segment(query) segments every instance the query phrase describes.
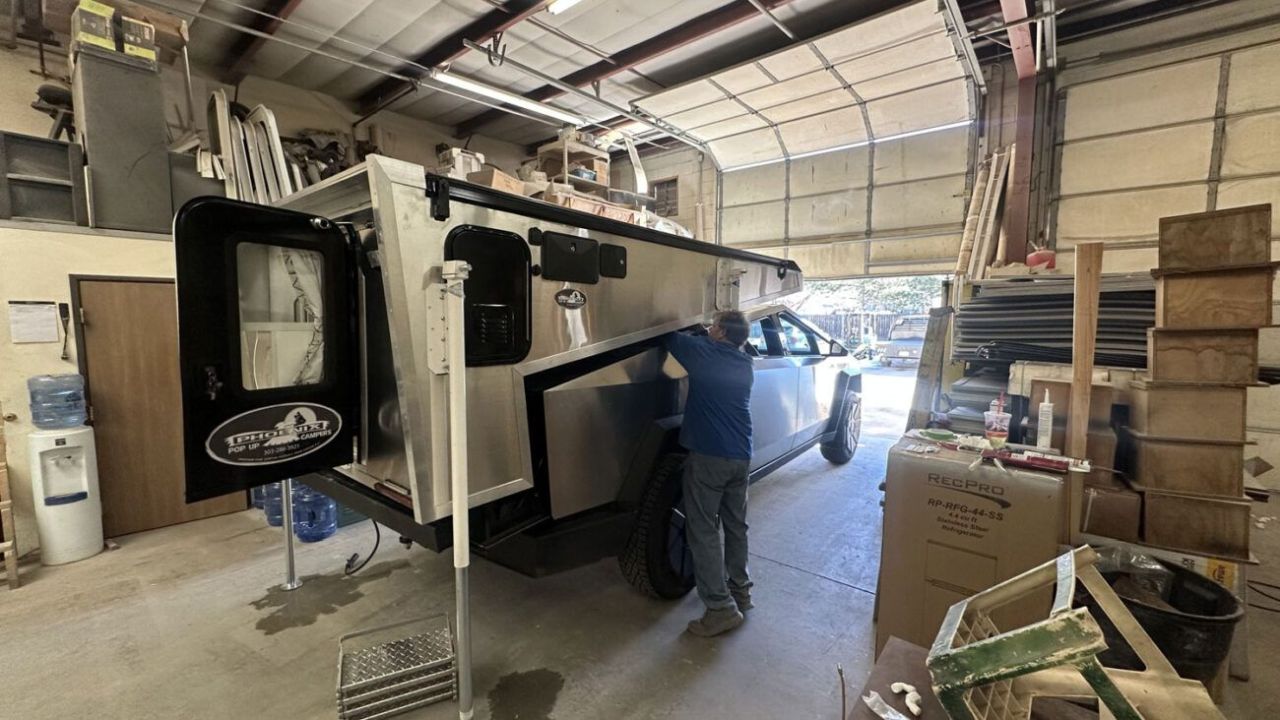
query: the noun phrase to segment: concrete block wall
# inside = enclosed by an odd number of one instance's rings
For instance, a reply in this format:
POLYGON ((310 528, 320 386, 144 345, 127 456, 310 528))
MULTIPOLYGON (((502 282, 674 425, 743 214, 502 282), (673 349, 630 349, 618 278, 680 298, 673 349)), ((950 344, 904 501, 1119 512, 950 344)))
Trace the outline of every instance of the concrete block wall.
MULTIPOLYGON (((651 187, 655 181, 676 179, 678 183, 678 214, 671 218, 691 231, 697 239, 715 243, 716 187, 716 173, 714 163, 693 148, 681 149, 642 157, 641 162, 651 187)), ((635 191, 635 177, 631 161, 623 159, 611 164, 611 185, 616 188, 635 191)))

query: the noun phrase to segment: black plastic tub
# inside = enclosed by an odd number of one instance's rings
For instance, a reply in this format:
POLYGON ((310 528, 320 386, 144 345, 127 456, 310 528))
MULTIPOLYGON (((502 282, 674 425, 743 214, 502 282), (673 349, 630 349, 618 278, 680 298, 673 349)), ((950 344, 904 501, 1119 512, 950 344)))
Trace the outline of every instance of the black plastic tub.
MULTIPOLYGON (((1242 604, 1232 593, 1203 575, 1171 563, 1159 561, 1173 576, 1162 586, 1159 598, 1149 597, 1146 601, 1125 595, 1134 593, 1116 592, 1129 610, 1182 677, 1208 682, 1218 673, 1230 650, 1234 630, 1244 611, 1242 604)), ((1112 624, 1086 593, 1079 593, 1078 601, 1090 610, 1102 629, 1109 647, 1098 659, 1107 667, 1138 670, 1145 669, 1140 659, 1112 624)), ((1126 573, 1103 573, 1113 588, 1126 577, 1126 573)))

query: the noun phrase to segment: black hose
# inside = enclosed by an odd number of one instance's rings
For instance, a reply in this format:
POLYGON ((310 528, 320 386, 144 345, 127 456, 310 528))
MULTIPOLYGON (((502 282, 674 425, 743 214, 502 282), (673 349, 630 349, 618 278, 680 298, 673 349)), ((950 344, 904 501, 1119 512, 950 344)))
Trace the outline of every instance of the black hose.
POLYGON ((375 532, 375 543, 370 553, 357 566, 356 564, 359 559, 359 553, 355 553, 350 556, 346 562, 344 570, 344 575, 352 575, 358 572, 367 565, 379 549, 380 543, 380 529, 378 523, 371 519, 375 532))

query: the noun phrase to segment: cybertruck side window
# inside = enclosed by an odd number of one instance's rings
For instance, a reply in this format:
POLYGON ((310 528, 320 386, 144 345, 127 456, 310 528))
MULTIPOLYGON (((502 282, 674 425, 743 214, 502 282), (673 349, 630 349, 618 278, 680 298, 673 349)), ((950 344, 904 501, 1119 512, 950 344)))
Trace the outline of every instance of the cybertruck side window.
POLYGON ((318 384, 324 380, 324 259, 319 251, 242 241, 235 247, 241 365, 241 384, 245 391, 318 384))
POLYGON ((782 338, 789 355, 810 355, 819 354, 814 335, 806 328, 798 322, 787 316, 779 316, 782 338))

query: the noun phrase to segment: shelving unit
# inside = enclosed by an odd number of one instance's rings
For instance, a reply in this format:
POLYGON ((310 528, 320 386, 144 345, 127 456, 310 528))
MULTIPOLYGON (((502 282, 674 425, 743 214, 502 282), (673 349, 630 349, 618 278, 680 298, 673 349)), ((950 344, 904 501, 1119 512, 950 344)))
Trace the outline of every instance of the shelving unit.
POLYGON ((0 218, 35 220, 71 224, 88 224, 82 170, 82 154, 79 146, 61 141, 9 133, 0 133, 0 218))

